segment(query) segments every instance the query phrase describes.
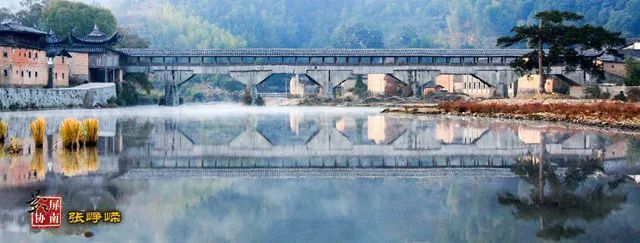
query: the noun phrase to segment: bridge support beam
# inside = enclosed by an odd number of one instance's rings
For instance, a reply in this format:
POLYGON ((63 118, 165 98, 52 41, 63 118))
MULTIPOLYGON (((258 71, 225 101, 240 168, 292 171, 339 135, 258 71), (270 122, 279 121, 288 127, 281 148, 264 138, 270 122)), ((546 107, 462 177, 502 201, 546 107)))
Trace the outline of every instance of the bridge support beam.
POLYGON ((228 73, 233 79, 237 80, 245 85, 251 91, 252 104, 256 104, 257 94, 257 85, 266 79, 272 74, 272 70, 262 70, 258 71, 232 71, 228 73))
POLYGON ((436 77, 442 72, 438 70, 394 70, 392 75, 412 88, 413 96, 418 97, 422 97, 422 86, 426 83, 431 81, 435 81, 436 77))
POLYGON ((334 88, 342 82, 347 79, 353 74, 353 70, 308 70, 307 74, 310 78, 314 80, 321 86, 323 91, 321 95, 322 95, 326 98, 334 99, 334 88))
POLYGON ((163 70, 159 71, 156 71, 155 74, 156 79, 164 83, 164 88, 165 93, 164 100, 164 105, 169 106, 175 106, 179 105, 179 86, 183 84, 189 80, 195 75, 193 71, 189 70, 163 70))
POLYGON ((488 70, 484 71, 480 70, 473 75, 475 76, 483 81, 484 81, 493 86, 496 90, 497 95, 501 97, 508 97, 508 87, 512 84, 516 82, 520 76, 515 70, 511 71, 505 70, 497 71, 499 70, 488 70))

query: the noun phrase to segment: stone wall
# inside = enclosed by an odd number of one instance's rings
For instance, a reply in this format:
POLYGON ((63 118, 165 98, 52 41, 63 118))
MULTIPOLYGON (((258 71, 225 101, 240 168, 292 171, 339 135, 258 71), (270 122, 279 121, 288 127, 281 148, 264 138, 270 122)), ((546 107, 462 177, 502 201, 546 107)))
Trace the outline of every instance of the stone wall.
MULTIPOLYGON (((610 99, 617 95, 621 92, 624 92, 626 96, 627 94, 628 96, 628 91, 633 88, 637 88, 636 89, 640 88, 640 87, 636 86, 599 86, 601 94, 602 93, 606 93, 608 94, 610 99)), ((569 95, 573 98, 587 98, 587 93, 586 95, 585 89, 589 86, 574 86, 570 88, 570 92, 569 95)))
POLYGON ((0 88, 0 110, 15 109, 28 109, 51 108, 80 107, 94 107, 97 105, 106 105, 109 99, 116 99, 116 89, 114 83, 90 83, 70 88, 64 88, 46 89, 34 88, 30 89, 26 88, 0 88))

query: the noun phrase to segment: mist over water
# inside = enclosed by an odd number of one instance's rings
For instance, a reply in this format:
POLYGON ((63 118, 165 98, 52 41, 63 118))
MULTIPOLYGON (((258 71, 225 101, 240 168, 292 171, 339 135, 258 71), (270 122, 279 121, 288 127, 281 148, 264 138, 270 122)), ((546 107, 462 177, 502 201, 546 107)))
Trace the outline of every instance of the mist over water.
POLYGON ((93 241, 102 242, 124 237, 129 240, 146 242, 301 241, 338 242, 475 241, 479 240, 516 241, 566 240, 573 241, 632 241, 640 232, 631 225, 638 225, 640 191, 637 182, 640 172, 639 139, 631 135, 595 129, 531 122, 518 123, 490 119, 434 117, 381 114, 379 108, 303 107, 249 107, 233 104, 205 104, 174 107, 149 106, 95 110, 56 110, 0 113, 0 118, 10 124, 10 135, 23 138, 26 150, 21 154, 0 156, 0 242, 81 242, 85 231, 94 232, 93 241), (70 225, 65 221, 60 230, 36 231, 30 229, 25 202, 34 188, 46 195, 62 195, 64 209, 117 209, 123 212, 123 222, 115 225, 99 224, 70 225), (66 152, 57 147, 59 122, 66 117, 83 118, 93 117, 100 119, 100 136, 97 149, 66 152), (47 120, 47 137, 43 151, 33 149, 27 128, 30 121, 41 116, 47 120), (541 164, 544 177, 537 176, 541 164), (573 204, 564 204, 570 197, 573 204))

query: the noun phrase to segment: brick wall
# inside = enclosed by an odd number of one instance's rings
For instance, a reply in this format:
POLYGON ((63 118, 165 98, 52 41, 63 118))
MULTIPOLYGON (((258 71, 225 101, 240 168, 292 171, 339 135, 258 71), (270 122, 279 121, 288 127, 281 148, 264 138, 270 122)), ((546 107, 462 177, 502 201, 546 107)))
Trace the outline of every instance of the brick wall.
POLYGON ((69 75, 70 79, 74 79, 78 81, 84 82, 89 80, 89 58, 87 53, 82 53, 72 52, 69 54, 73 57, 69 61, 69 75))
MULTIPOLYGON (((42 50, 0 46, 0 86, 9 87, 43 87, 47 85, 48 79, 48 68, 46 52, 42 50)), ((54 86, 60 87, 69 86, 69 58, 61 57, 55 57, 53 70, 54 74, 53 78, 54 86)))
POLYGON ((0 85, 3 86, 28 87, 36 87, 45 86, 47 83, 47 72, 46 53, 42 50, 19 48, 0 46, 0 85))

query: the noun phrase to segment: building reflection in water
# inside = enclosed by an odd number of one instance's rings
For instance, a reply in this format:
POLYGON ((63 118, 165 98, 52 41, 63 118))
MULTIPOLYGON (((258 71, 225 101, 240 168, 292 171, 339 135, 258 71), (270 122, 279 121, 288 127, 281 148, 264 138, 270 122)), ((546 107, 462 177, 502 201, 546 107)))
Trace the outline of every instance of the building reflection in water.
MULTIPOLYGON (((98 148, 93 150, 63 151, 55 150, 52 142, 47 144, 43 150, 27 149, 24 155, 0 158, 0 189, 4 196, 24 202, 34 188, 42 188, 44 194, 55 194, 73 198, 72 208, 117 208, 125 194, 111 180, 135 169, 164 170, 187 167, 203 167, 214 169, 221 165, 250 166, 353 166, 372 165, 384 167, 498 167, 503 170, 509 169, 529 185, 532 190, 527 194, 505 192, 497 196, 500 204, 513 210, 517 219, 536 219, 541 225, 539 236, 548 239, 566 239, 580 234, 580 226, 573 224, 571 220, 587 220, 604 218, 626 201, 625 195, 616 189, 617 178, 595 179, 594 174, 602 173, 607 163, 622 163, 640 149, 626 137, 618 138, 594 131, 573 131, 561 128, 531 126, 524 124, 516 125, 469 120, 424 120, 403 118, 379 114, 337 115, 320 115, 295 112, 267 116, 243 116, 222 120, 159 118, 126 118, 111 122, 101 135, 98 148), (241 138, 247 139, 246 144, 264 141, 265 147, 231 146, 241 138), (537 152, 547 152, 544 160, 537 158, 537 152), (566 204, 566 200, 575 200, 577 204, 566 204), (602 191, 590 187, 598 184, 602 191), (571 211, 576 207, 582 212, 571 211)), ((23 215, 24 205, 14 203, 0 206, 1 221, 18 222, 25 227, 29 224, 26 219, 15 219, 16 215, 23 215)), ((48 141, 57 140, 54 127, 48 137, 48 141)), ((30 120, 25 118, 25 128, 30 120)))
POLYGON ((301 124, 304 120, 304 116, 303 113, 294 111, 290 111, 292 112, 289 112, 289 122, 291 131, 297 136, 300 134, 300 122, 301 124))

